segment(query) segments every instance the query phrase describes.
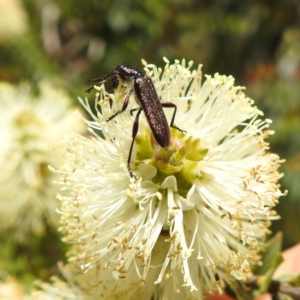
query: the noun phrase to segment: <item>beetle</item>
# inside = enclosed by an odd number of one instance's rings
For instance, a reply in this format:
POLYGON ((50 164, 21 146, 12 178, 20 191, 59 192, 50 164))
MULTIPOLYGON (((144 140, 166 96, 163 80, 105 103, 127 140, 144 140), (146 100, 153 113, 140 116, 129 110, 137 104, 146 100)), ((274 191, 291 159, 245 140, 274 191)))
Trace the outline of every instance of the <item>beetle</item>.
MULTIPOLYGON (((130 164, 134 141, 138 131, 139 119, 142 110, 144 111, 146 118, 154 137, 159 145, 163 148, 170 146, 170 129, 162 107, 174 108, 174 112, 171 119, 170 126, 180 131, 184 131, 174 125, 175 116, 177 111, 177 107, 174 103, 168 102, 161 102, 158 96, 154 85, 151 79, 142 71, 127 65, 121 64, 114 69, 111 73, 102 78, 91 79, 90 81, 98 84, 102 84, 112 80, 115 86, 123 82, 131 84, 131 88, 125 95, 122 108, 109 117, 106 121, 110 121, 116 117, 119 114, 125 111, 128 105, 130 96, 134 94, 137 103, 140 107, 130 110, 131 114, 137 110, 136 116, 133 124, 132 133, 132 140, 127 161, 127 168, 131 177, 135 177, 132 172, 130 164)), ((88 94, 94 87, 94 85, 84 91, 88 94)))

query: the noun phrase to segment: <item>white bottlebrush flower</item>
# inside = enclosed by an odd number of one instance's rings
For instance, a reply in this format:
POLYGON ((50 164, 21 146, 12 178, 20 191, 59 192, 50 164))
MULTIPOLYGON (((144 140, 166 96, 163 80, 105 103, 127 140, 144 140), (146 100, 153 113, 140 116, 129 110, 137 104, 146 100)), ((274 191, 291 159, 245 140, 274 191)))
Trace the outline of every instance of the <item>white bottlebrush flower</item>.
POLYGON ((51 283, 37 282, 36 283, 38 287, 37 289, 31 292, 31 294, 26 297, 26 300, 83 300, 91 300, 94 298, 89 298, 89 296, 85 295, 83 290, 71 283, 63 281, 56 277, 51 278, 51 283))
POLYGON ((0 43, 9 42, 14 40, 26 31, 28 27, 27 16, 22 4, 22 0, 13 0, 5 1, 1 0, 0 3, 0 43))
POLYGON ((3 81, 0 85, 0 164, 1 168, 0 183, 0 230, 19 242, 26 242, 29 233, 42 234, 45 228, 45 221, 53 225, 58 226, 58 218, 55 210, 58 206, 58 202, 55 198, 59 188, 53 183, 55 175, 48 170, 48 165, 52 164, 56 166, 60 165, 60 155, 55 149, 59 146, 59 141, 65 134, 83 129, 82 123, 74 115, 70 100, 67 95, 47 84, 40 84, 39 89, 39 94, 34 96, 30 86, 25 84, 16 87, 3 81))
MULTIPOLYGON (((94 112, 86 101, 81 102, 94 120, 86 121, 92 134, 89 138, 78 135, 69 136, 65 141, 64 166, 58 171, 61 175, 60 183, 69 191, 69 197, 62 196, 61 221, 65 241, 74 245, 69 254, 70 260, 84 272, 78 283, 95 298, 108 299, 201 299, 203 294, 214 290, 221 291, 222 287, 233 279, 244 279, 251 274, 251 266, 259 262, 257 251, 261 249, 271 221, 277 215, 272 209, 283 194, 279 189, 278 179, 282 176, 277 172, 280 162, 279 156, 268 152, 268 144, 263 140, 272 133, 268 128, 270 121, 261 119, 262 114, 245 95, 242 87, 234 87, 234 78, 216 74, 202 82, 201 66, 191 71, 192 62, 185 66, 185 61, 177 61, 172 65, 167 60, 163 71, 155 66, 145 64, 145 71, 153 81, 160 99, 177 105, 175 124, 187 133, 172 129, 170 147, 162 149, 154 139, 145 118, 142 114, 131 160, 131 168, 138 181, 130 177, 126 165, 132 137, 132 127, 135 116, 129 112, 138 106, 132 94, 128 109, 109 122, 105 122, 112 114, 121 108, 126 93, 132 86, 132 82, 122 82, 112 95, 106 91, 104 86, 99 87, 94 112)), ((169 121, 174 110, 165 108, 165 112, 169 121)))
MULTIPOLYGON (((2 277, 0 281, 0 300, 12 299, 15 300, 25 300, 25 295, 23 290, 21 286, 14 278, 7 276, 2 276, 5 274, 0 274, 2 275, 0 276, 5 278, 2 279, 2 277)), ((2 270, 1 273, 3 273, 2 270)))

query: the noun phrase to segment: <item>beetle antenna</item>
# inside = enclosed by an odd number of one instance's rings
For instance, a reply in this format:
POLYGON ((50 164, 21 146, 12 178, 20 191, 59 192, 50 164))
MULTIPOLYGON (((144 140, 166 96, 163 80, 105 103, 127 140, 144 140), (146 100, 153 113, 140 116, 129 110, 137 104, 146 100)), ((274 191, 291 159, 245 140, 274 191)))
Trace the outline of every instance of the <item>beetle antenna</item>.
POLYGON ((89 93, 94 89, 94 85, 90 86, 87 90, 86 88, 85 93, 89 93))
POLYGON ((90 79, 89 82, 104 82, 105 80, 105 78, 98 78, 94 79, 90 79))

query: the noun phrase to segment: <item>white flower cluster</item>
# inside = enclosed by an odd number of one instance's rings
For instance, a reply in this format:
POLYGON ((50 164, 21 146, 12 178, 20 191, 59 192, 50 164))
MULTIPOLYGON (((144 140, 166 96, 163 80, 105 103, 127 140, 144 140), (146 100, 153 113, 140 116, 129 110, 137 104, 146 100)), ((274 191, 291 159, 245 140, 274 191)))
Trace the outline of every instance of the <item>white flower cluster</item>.
MULTIPOLYGON (((251 273, 251 266, 260 262, 256 251, 261 250, 271 220, 277 218, 273 209, 282 193, 279 188, 278 180, 281 176, 277 170, 281 162, 278 156, 268 152, 269 148, 264 138, 273 133, 268 129, 270 121, 261 118, 262 114, 245 95, 242 88, 234 86, 234 78, 217 74, 203 78, 201 66, 191 71, 192 63, 178 62, 171 64, 165 59, 166 64, 164 70, 144 62, 146 74, 151 78, 161 100, 174 103, 178 107, 174 123, 187 133, 172 129, 170 147, 161 148, 154 139, 144 116, 140 117, 139 127, 131 160, 131 168, 138 181, 130 177, 126 165, 129 149, 132 139, 132 125, 135 117, 129 111, 137 107, 132 94, 128 109, 109 122, 105 121, 121 107, 126 92, 132 85, 131 81, 119 86, 113 94, 108 93, 103 86, 99 87, 94 109, 90 107, 87 100, 81 102, 92 118, 92 121, 85 120, 92 135, 88 138, 73 134, 64 140, 64 165, 57 172, 61 175, 59 183, 68 191, 69 196, 61 196, 61 228, 66 242, 74 245, 69 253, 70 263, 75 265, 83 273, 68 275, 87 294, 86 299, 202 299, 203 294, 215 290, 221 291, 224 285, 234 279, 245 280, 251 273)), ((173 112, 170 108, 164 110, 169 121, 173 112)))
POLYGON ((18 242, 27 243, 30 233, 42 234, 45 228, 45 221, 49 224, 58 226, 58 217, 55 211, 59 203, 55 198, 59 188, 53 182, 55 175, 48 170, 48 164, 58 166, 61 162, 59 153, 54 151, 59 147, 59 141, 65 134, 76 131, 83 132, 82 122, 75 118, 69 97, 46 83, 39 85, 39 96, 34 96, 30 86, 26 84, 16 86, 1 82, 0 87, 0 109, 1 113, 0 124, 0 164, 1 168, 0 183, 0 231, 18 242))

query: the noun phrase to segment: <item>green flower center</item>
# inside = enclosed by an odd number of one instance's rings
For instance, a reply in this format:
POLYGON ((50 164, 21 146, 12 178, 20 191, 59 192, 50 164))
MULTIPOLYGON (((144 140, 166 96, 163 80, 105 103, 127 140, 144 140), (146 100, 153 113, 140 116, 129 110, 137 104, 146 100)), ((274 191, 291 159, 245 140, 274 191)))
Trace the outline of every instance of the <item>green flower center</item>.
POLYGON ((179 192, 184 198, 195 181, 199 180, 202 176, 198 169, 198 164, 203 158, 209 150, 201 147, 201 141, 199 138, 195 138, 170 127, 171 138, 170 145, 163 149, 156 141, 151 132, 150 129, 145 129, 143 133, 138 135, 135 140, 137 152, 135 162, 136 166, 142 163, 154 166, 156 168, 157 172, 155 176, 152 180, 154 183, 161 184, 168 176, 172 175, 176 177, 179 192))

